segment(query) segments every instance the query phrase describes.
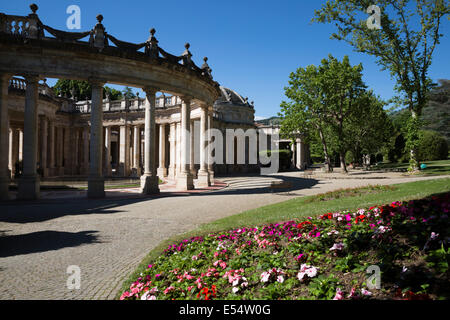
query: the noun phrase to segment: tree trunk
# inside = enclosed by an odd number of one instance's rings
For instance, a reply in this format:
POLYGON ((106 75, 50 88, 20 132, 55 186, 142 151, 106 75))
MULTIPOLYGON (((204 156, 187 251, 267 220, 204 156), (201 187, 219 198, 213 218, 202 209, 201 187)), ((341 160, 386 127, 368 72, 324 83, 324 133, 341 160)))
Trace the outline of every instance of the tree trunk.
MULTIPOLYGON (((419 160, 417 156, 417 151, 415 148, 411 148, 410 151, 410 170, 414 172, 416 172, 420 170, 420 165, 419 160)), ((419 115, 418 114, 418 113, 411 108, 411 116, 413 119, 417 119, 419 115)))
POLYGON ((333 169, 331 165, 331 161, 328 153, 327 146, 323 133, 321 129, 322 128, 318 128, 320 137, 323 147, 324 156, 325 158, 326 172, 333 172, 333 169))
POLYGON ((339 153, 340 161, 340 166, 342 170, 343 173, 348 173, 345 161, 345 152, 341 152, 339 153))

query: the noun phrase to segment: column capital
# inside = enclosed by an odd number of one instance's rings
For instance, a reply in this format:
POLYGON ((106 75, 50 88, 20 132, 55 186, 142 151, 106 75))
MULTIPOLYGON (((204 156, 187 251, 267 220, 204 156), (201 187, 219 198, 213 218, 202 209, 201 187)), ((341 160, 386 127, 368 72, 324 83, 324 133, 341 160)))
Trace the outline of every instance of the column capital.
POLYGON ((148 86, 144 87, 142 89, 146 94, 147 96, 151 95, 155 96, 157 91, 158 93, 159 89, 159 88, 148 86))
POLYGON ((41 78, 40 78, 38 74, 24 74, 23 76, 25 80, 26 84, 31 84, 38 83, 41 78))
POLYGON ((180 97, 182 101, 182 103, 190 104, 192 102, 193 98, 192 96, 186 95, 182 95, 184 96, 180 96, 180 97))
POLYGON ((88 81, 92 86, 93 87, 103 87, 107 81, 104 79, 99 78, 95 77, 90 77, 89 76, 88 81))

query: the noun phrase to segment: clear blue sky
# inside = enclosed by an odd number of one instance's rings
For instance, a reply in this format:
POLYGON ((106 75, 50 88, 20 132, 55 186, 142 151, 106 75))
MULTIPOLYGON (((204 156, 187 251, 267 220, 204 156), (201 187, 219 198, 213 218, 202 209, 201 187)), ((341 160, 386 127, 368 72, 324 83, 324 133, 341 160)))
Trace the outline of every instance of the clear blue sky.
MULTIPOLYGON (((161 47, 172 54, 182 54, 185 42, 190 42, 194 61, 200 66, 204 56, 209 57, 209 63, 213 71, 214 79, 222 85, 233 89, 255 102, 256 116, 269 117, 278 114, 280 102, 284 99, 284 88, 287 84, 290 72, 311 64, 317 64, 330 53, 340 59, 345 55, 349 55, 352 64, 363 63, 365 83, 384 99, 392 98, 394 82, 387 71, 381 72, 373 57, 353 52, 351 47, 345 43, 329 39, 330 34, 334 31, 333 25, 310 24, 315 9, 319 9, 324 0, 280 0, 276 1, 236 0, 219 1, 215 0, 170 1, 158 0, 134 1, 34 0, 39 7, 38 13, 43 23, 55 28, 68 31, 66 24, 68 16, 66 9, 69 5, 76 4, 81 8, 81 31, 89 30, 96 24, 96 14, 101 13, 104 17, 103 23, 109 33, 121 40, 138 43, 145 41, 148 37, 150 28, 154 27, 157 31, 156 36, 161 47)), ((433 80, 449 78, 450 62, 450 21, 444 20, 442 28, 443 38, 435 53, 430 75, 433 80)), ((0 2, 0 11, 9 14, 25 15, 30 13, 29 5, 33 0, 15 0, 0 2)))

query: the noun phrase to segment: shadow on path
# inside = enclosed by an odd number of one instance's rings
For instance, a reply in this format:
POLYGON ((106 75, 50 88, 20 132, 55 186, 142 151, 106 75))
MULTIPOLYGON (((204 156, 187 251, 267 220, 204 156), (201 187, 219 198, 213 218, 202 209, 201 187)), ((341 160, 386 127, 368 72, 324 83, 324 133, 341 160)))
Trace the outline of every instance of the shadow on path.
POLYGON ((11 201, 0 204, 0 222, 11 223, 30 223, 46 221, 69 215, 112 214, 123 212, 119 207, 141 202, 148 202, 151 206, 151 200, 167 197, 199 197, 213 195, 242 195, 271 194, 271 193, 284 195, 286 191, 292 192, 297 190, 308 189, 316 185, 320 181, 313 179, 309 179, 279 175, 264 176, 260 175, 247 175, 242 177, 242 180, 236 180, 231 184, 238 184, 242 182, 244 186, 232 187, 214 191, 190 193, 186 192, 163 192, 159 195, 143 196, 138 194, 134 197, 93 199, 53 199, 25 202, 11 201), (291 183, 292 187, 284 189, 273 190, 269 189, 270 181, 281 180, 291 183))
POLYGON ((3 258, 11 256, 21 255, 56 250, 68 247, 76 247, 85 244, 96 243, 100 243, 96 235, 97 231, 84 231, 76 233, 53 231, 42 231, 22 235, 0 236, 0 258, 3 258))

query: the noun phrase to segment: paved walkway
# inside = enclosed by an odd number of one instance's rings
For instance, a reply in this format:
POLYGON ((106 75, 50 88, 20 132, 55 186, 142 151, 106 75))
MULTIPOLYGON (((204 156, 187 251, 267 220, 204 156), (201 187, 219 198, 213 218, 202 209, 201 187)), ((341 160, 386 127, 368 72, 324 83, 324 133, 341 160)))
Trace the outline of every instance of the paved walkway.
POLYGON ((235 177, 220 180, 230 185, 227 188, 203 193, 179 194, 174 193, 168 196, 123 198, 115 197, 99 200, 75 199, 62 198, 37 202, 21 203, 16 202, 0 204, 0 299, 113 299, 121 286, 122 282, 135 268, 149 251, 163 240, 175 235, 186 232, 206 223, 250 209, 300 196, 321 193, 340 188, 354 187, 372 184, 390 184, 436 178, 436 177, 377 179, 302 179, 297 171, 276 176, 256 177, 235 177), (81 270, 81 288, 77 290, 68 290, 66 285, 68 276, 66 268, 71 265, 78 265, 81 270), (289 195, 285 193, 271 193, 268 187, 271 182, 280 179, 292 181, 296 190, 289 195))

